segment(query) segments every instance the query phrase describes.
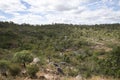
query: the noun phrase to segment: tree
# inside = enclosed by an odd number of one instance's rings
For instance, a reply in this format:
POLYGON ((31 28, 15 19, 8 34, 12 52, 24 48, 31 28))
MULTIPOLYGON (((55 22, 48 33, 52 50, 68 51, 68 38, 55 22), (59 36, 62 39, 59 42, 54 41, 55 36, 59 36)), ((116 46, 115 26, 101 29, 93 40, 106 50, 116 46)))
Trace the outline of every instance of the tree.
POLYGON ((16 52, 14 56, 14 61, 20 63, 22 63, 24 67, 25 68, 26 68, 26 64, 32 62, 33 58, 33 57, 30 53, 30 52, 26 50, 22 50, 24 51, 16 52))

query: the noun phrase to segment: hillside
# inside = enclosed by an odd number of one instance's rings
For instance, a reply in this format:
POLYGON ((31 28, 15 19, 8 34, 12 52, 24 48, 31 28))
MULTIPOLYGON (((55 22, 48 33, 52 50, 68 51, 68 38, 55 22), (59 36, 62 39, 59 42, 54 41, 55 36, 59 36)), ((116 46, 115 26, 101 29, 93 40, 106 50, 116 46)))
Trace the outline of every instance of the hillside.
MULTIPOLYGON (((0 70, 1 76, 0 78, 4 80, 22 80, 27 80, 27 78, 40 80, 43 80, 43 78, 48 80, 52 77, 56 78, 56 79, 57 80, 74 80, 72 79, 79 80, 98 80, 93 78, 100 78, 99 80, 103 78, 106 80, 119 80, 120 76, 120 28, 120 24, 112 24, 90 25, 82 25, 62 24, 40 25, 35 25, 23 24, 19 25, 12 22, 0 22, 0 70), (25 71, 24 73, 22 72, 25 71)), ((55 79, 51 79, 51 80, 55 80, 55 79)))

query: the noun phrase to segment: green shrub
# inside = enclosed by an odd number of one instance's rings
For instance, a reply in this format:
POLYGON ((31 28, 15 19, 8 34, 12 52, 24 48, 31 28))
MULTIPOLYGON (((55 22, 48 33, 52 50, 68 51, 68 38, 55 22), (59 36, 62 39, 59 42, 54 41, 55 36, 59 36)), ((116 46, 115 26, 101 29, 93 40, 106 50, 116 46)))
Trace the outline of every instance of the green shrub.
POLYGON ((91 77, 91 72, 90 71, 86 71, 82 74, 83 76, 83 77, 87 78, 91 77))
POLYGON ((69 63, 70 63, 70 57, 69 56, 65 54, 63 58, 63 61, 69 63))
POLYGON ((33 57, 30 53, 29 51, 25 50, 15 53, 13 60, 16 62, 21 63, 25 66, 23 67, 26 67, 26 63, 28 63, 32 62, 33 58, 33 57))
POLYGON ((75 69, 73 70, 69 70, 68 73, 69 71, 68 75, 70 76, 73 76, 74 77, 78 75, 79 71, 80 70, 75 69))
POLYGON ((21 70, 19 65, 17 64, 11 64, 9 68, 9 71, 12 76, 16 76, 19 75, 21 70))
POLYGON ((28 65, 27 68, 27 72, 31 78, 32 78, 36 77, 36 73, 40 70, 39 69, 36 65, 28 65))
POLYGON ((112 49, 114 50, 110 52, 107 58, 100 61, 99 62, 101 68, 101 72, 102 74, 111 76, 116 77, 120 77, 120 47, 119 46, 112 49), (103 62, 104 62, 104 63, 103 64, 103 62))
POLYGON ((6 73, 8 70, 9 66, 9 62, 5 60, 0 60, 0 71, 1 75, 3 73, 7 74, 6 73))

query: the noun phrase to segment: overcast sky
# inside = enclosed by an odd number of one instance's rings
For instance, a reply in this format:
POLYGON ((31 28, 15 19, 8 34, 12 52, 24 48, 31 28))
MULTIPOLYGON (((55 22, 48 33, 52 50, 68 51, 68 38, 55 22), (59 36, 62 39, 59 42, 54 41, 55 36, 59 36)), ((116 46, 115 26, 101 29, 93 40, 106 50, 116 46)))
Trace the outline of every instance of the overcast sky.
POLYGON ((0 21, 12 21, 16 23, 24 23, 37 24, 62 23, 82 24, 96 24, 113 23, 120 23, 120 0, 0 0, 0 21))

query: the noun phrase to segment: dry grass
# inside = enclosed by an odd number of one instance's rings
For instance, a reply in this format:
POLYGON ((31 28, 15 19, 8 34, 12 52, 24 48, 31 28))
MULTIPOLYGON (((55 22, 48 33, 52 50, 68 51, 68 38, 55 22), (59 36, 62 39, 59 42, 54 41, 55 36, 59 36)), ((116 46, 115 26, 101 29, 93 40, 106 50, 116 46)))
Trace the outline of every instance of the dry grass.
MULTIPOLYGON (((75 77, 71 77, 61 76, 62 77, 58 76, 60 77, 57 76, 54 76, 51 74, 50 73, 48 77, 50 77, 44 80, 120 80, 120 79, 115 79, 111 77, 107 77, 97 76, 92 76, 91 78, 87 79, 79 79, 75 77), (54 78, 50 78, 52 77, 56 77, 54 78), (58 77, 59 78, 55 78, 57 77, 58 77)), ((0 77, 0 80, 42 80, 40 79, 33 79, 26 77, 17 77, 13 79, 14 78, 8 78, 10 79, 6 78, 8 79, 0 77)), ((38 75, 41 76, 39 75, 43 76, 46 74, 39 72, 38 75)), ((46 75, 48 75, 47 73, 46 75)))
POLYGON ((91 78, 87 80, 120 80, 120 79, 114 79, 110 77, 106 78, 107 77, 96 76, 94 76, 91 78))

